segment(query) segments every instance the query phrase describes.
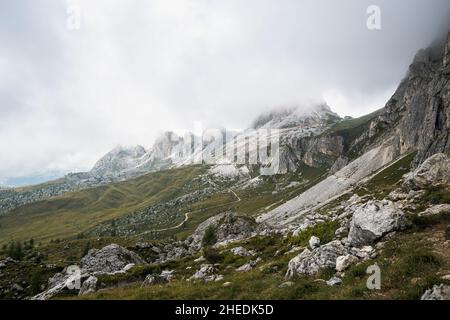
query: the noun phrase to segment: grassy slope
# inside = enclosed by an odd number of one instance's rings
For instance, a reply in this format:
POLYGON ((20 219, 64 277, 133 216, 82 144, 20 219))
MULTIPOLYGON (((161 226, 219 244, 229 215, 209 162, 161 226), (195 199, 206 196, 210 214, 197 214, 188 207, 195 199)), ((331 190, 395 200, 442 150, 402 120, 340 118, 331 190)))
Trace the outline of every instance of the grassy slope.
MULTIPOLYGON (((225 211, 231 210, 243 215, 255 216, 267 207, 274 204, 279 205, 303 192, 326 177, 326 168, 314 168, 303 166, 294 173, 286 175, 281 175, 266 177, 263 178, 263 182, 256 188, 244 189, 235 188, 233 183, 228 182, 223 185, 225 191, 214 195, 205 201, 198 202, 187 208, 183 208, 184 212, 194 210, 203 209, 200 211, 195 211, 190 218, 182 227, 175 230, 168 230, 157 235, 156 239, 165 239, 170 237, 174 237, 178 239, 184 239, 191 234, 199 224, 208 218, 225 211), (290 181, 300 181, 305 182, 298 186, 281 191, 273 193, 276 184, 283 185, 289 184, 290 181), (227 187, 231 187, 242 201, 237 202, 234 196, 226 191, 227 187)), ((143 239, 148 240, 149 238, 143 239)))
MULTIPOLYGON (((112 220, 125 216, 139 209, 169 200, 179 195, 180 190, 205 171, 207 167, 197 166, 191 166, 176 169, 152 173, 127 181, 70 193, 47 200, 25 205, 6 215, 0 217, 0 246, 13 240, 20 241, 33 238, 37 243, 41 242, 47 245, 52 239, 64 240, 64 246, 71 246, 72 241, 77 250, 67 254, 77 257, 88 239, 76 239, 81 233, 87 234, 95 227, 101 224, 110 224, 112 220)), ((269 205, 280 204, 297 195, 322 179, 326 172, 325 168, 316 169, 305 166, 299 169, 296 173, 284 176, 266 177, 261 185, 255 189, 249 189, 241 190, 233 188, 242 200, 238 203, 232 194, 226 191, 228 187, 233 187, 233 182, 224 182, 222 186, 223 192, 216 193, 207 199, 190 205, 180 204, 177 208, 178 216, 170 221, 171 225, 148 225, 145 230, 157 229, 176 225, 184 219, 184 212, 195 211, 190 217, 188 221, 179 228, 162 232, 133 236, 128 239, 114 237, 110 240, 118 243, 142 240, 161 240, 171 238, 183 239, 190 235, 201 222, 214 215, 227 210, 233 210, 243 214, 254 215, 269 205), (301 185, 285 190, 273 193, 276 184, 284 186, 291 181, 303 181, 301 185)), ((191 190, 201 186, 194 185, 191 190)), ((44 250, 49 252, 52 257, 51 250, 44 250)))
POLYGON ((65 238, 76 235, 89 229, 100 223, 132 212, 139 208, 172 198, 177 195, 181 187, 203 172, 205 168, 198 166, 191 166, 182 168, 152 173, 128 181, 80 191, 43 201, 23 206, 4 216, 0 217, 0 244, 7 242, 12 239, 21 240, 32 238, 38 241, 47 241, 57 238, 65 238))

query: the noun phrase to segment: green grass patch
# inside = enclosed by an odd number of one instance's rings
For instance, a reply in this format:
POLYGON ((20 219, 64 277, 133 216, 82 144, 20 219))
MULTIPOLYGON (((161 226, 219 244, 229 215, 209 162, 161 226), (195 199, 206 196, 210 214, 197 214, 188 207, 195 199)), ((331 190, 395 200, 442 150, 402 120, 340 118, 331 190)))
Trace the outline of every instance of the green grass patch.
POLYGON ((320 223, 308 228, 294 237, 289 238, 290 243, 294 245, 304 246, 308 246, 308 242, 313 235, 320 238, 321 243, 326 244, 334 239, 336 230, 340 227, 339 221, 325 221, 327 222, 320 223))
POLYGON ((184 187, 205 171, 203 166, 190 166, 181 168, 168 170, 152 173, 126 181, 66 194, 62 196, 26 205, 0 217, 0 245, 13 239, 22 241, 33 237, 36 241, 49 242, 53 239, 74 237, 91 229, 100 224, 131 213, 140 208, 144 208, 156 203, 166 201, 180 194, 184 187))
POLYGON ((421 201, 430 204, 446 204, 450 203, 450 188, 445 186, 432 186, 428 188, 427 188, 421 198, 421 201))
POLYGON ((369 181, 362 186, 356 188, 355 191, 359 196, 370 195, 377 199, 382 199, 387 196, 390 192, 396 188, 399 182, 405 174, 409 172, 411 168, 411 163, 415 157, 416 153, 417 152, 413 152, 397 161, 377 174, 369 181))
POLYGON ((423 230, 430 227, 443 223, 450 223, 450 212, 446 212, 435 215, 419 216, 414 214, 410 216, 410 219, 414 228, 417 230, 423 230))

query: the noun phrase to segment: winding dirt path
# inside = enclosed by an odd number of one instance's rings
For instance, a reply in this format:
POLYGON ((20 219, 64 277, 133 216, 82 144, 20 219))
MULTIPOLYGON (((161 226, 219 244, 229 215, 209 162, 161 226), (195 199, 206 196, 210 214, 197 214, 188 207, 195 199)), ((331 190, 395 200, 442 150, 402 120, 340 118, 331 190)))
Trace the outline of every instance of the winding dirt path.
POLYGON ((198 212, 212 209, 221 207, 240 202, 242 200, 241 199, 231 188, 227 191, 231 193, 236 197, 236 200, 231 202, 219 205, 206 208, 202 208, 197 210, 191 211, 185 213, 185 218, 182 222, 175 226, 161 229, 154 229, 146 231, 137 235, 142 235, 147 234, 151 232, 161 232, 170 230, 174 230, 182 227, 189 219, 191 214, 194 213, 198 212))

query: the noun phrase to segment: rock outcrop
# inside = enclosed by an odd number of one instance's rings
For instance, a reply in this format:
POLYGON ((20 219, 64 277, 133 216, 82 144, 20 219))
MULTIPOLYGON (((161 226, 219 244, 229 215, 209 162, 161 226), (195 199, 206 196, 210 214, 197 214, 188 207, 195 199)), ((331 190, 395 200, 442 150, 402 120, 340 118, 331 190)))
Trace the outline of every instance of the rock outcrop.
POLYGON ((194 252, 199 251, 202 247, 202 241, 206 231, 209 228, 213 228, 216 240, 215 246, 220 246, 228 243, 246 238, 254 235, 257 230, 257 226, 255 221, 248 217, 238 215, 232 212, 224 212, 206 220, 198 226, 196 230, 185 242, 189 247, 189 250, 194 252))
POLYGON ((230 253, 231 252, 235 255, 241 256, 244 257, 251 256, 255 253, 249 251, 243 247, 242 246, 238 246, 240 247, 237 247, 230 249, 230 253))
POLYGON ((108 274, 122 271, 128 264, 145 264, 145 261, 135 253, 116 244, 112 244, 100 249, 93 249, 89 250, 88 254, 81 259, 81 269, 86 272, 92 274, 108 274))
POLYGON ((305 249, 302 253, 290 260, 285 278, 290 278, 298 274, 315 275, 320 269, 328 267, 332 268, 336 268, 336 259, 340 256, 346 254, 347 250, 339 240, 335 240, 311 251, 309 249, 305 249))
POLYGON ((412 189, 423 189, 431 186, 450 185, 450 157, 443 153, 439 153, 430 157, 424 161, 421 165, 408 175, 403 184, 403 186, 412 189))
POLYGON ((89 278, 84 281, 79 292, 79 295, 83 295, 91 293, 96 291, 97 286, 98 278, 94 276, 90 276, 89 278))
POLYGON ((419 51, 409 69, 409 73, 387 104, 382 113, 372 122, 371 129, 375 135, 379 137, 379 141, 389 136, 395 136, 394 143, 397 150, 402 154, 411 150, 418 150, 414 165, 420 164, 433 154, 450 151, 450 137, 449 133, 450 123, 450 84, 449 80, 450 70, 448 63, 450 33, 448 38, 433 43, 429 48, 419 51))
POLYGON ((435 205, 426 209, 425 211, 419 213, 418 216, 433 216, 438 215, 444 213, 450 213, 450 204, 438 204, 440 205, 435 205))
POLYGON ((262 259, 258 257, 256 260, 252 260, 249 262, 237 268, 236 271, 241 272, 247 272, 253 269, 261 260, 262 259))
MULTIPOLYGON (((413 151, 418 151, 412 165, 417 167, 429 157, 437 153, 448 153, 450 149, 450 91, 449 38, 433 44, 430 48, 419 52, 410 67, 408 74, 384 108, 359 120, 362 124, 356 124, 348 130, 342 129, 331 130, 322 135, 330 137, 334 136, 343 138, 342 142, 335 145, 343 147, 341 152, 334 153, 331 158, 335 160, 336 165, 328 178, 322 181, 297 197, 258 217, 258 221, 264 221, 273 225, 286 225, 290 224, 300 217, 304 216, 310 208, 350 189, 357 183, 396 159, 413 151), (347 158, 350 163, 335 173, 345 163, 347 158)), ((304 146, 298 147, 293 147, 293 151, 298 153, 297 148, 303 151, 308 150, 304 146)), ((321 154, 322 159, 327 159, 327 155, 321 154)))
POLYGON ((100 249, 93 249, 89 250, 88 254, 82 258, 80 268, 76 266, 71 266, 67 268, 61 273, 56 274, 48 280, 48 286, 47 290, 33 297, 34 300, 47 300, 60 293, 66 291, 77 291, 80 295, 93 292, 96 288, 98 279, 96 276, 108 274, 123 273, 127 272, 130 268, 136 264, 146 264, 145 260, 133 252, 126 249, 116 244, 112 244, 100 249))
POLYGON ((358 247, 371 244, 391 232, 404 229, 406 227, 407 223, 406 217, 403 211, 396 207, 392 201, 385 200, 381 201, 370 201, 356 209, 352 217, 348 239, 350 244, 358 247))

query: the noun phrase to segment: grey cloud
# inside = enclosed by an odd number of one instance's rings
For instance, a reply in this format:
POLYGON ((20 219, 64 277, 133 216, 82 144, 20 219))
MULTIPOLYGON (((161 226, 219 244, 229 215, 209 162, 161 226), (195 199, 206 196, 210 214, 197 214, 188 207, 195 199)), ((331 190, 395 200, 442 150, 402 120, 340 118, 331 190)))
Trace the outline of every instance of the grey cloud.
POLYGON ((66 2, 19 0, 0 3, 0 149, 8 151, 0 153, 0 179, 37 174, 58 170, 62 172, 89 169, 97 157, 117 144, 139 143, 148 146, 160 130, 191 129, 195 120, 235 128, 245 128, 260 113, 277 107, 307 104, 324 99, 340 114, 357 116, 382 107, 406 72, 409 63, 417 50, 428 45, 435 37, 444 34, 450 26, 450 2, 446 0, 400 0, 298 1, 294 0, 168 1, 72 0, 71 4, 79 4, 83 13, 81 30, 71 31, 66 28, 66 2), (379 32, 366 29, 366 7, 373 4, 381 7, 382 28, 379 32))

